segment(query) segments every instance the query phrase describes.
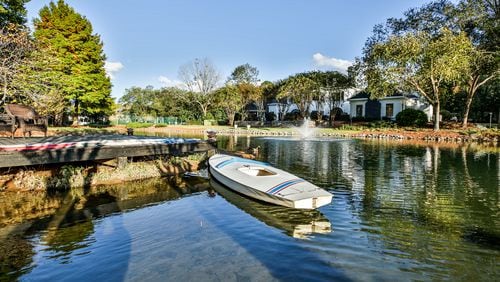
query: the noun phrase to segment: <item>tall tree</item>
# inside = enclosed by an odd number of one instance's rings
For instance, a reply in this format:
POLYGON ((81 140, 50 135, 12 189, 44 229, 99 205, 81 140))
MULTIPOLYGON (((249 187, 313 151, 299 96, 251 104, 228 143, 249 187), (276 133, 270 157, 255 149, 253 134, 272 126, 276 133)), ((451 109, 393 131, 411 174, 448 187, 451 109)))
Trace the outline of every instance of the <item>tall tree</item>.
MULTIPOLYGON (((320 71, 313 71, 304 74, 314 81, 315 81, 318 87, 318 91, 316 91, 315 99, 317 100, 318 108, 318 112, 320 112, 324 103, 328 107, 329 113, 329 125, 331 126, 343 100, 343 92, 353 86, 353 79, 337 71, 328 71, 324 72, 320 71)), ((322 117, 318 115, 318 122, 322 117)))
POLYGON ((106 58, 103 52, 103 44, 99 35, 93 33, 91 23, 62 0, 57 1, 57 3, 52 2, 40 10, 38 19, 34 20, 35 31, 34 35, 38 43, 44 48, 53 50, 53 54, 60 63, 53 69, 61 74, 63 83, 61 91, 67 104, 71 105, 74 125, 78 125, 79 117, 81 113, 92 116, 110 115, 113 110, 114 102, 111 96, 111 82, 105 72, 104 65, 106 58))
POLYGON ((119 103, 120 103, 122 107, 122 111, 127 114, 134 116, 145 116, 153 114, 153 105, 155 97, 155 91, 153 86, 148 86, 143 89, 139 87, 133 87, 125 90, 125 94, 119 99, 119 103))
POLYGON ((10 23, 19 26, 25 26, 27 21, 26 19, 27 15, 27 11, 24 6, 30 0, 2 0, 0 3, 0 28, 7 27, 10 23))
POLYGON ((500 77, 500 1, 496 0, 464 0, 459 3, 454 11, 454 16, 456 26, 461 30, 465 31, 474 44, 474 50, 471 54, 471 63, 470 67, 464 74, 461 86, 467 93, 462 127, 466 129, 472 102, 479 88, 496 78, 500 77))
POLYGON ((500 27, 500 0, 462 0, 456 4, 446 0, 440 0, 431 2, 420 7, 408 10, 403 18, 389 18, 385 25, 375 25, 373 35, 367 40, 364 51, 366 55, 376 43, 387 41, 390 36, 398 36, 410 33, 426 32, 432 37, 439 37, 443 28, 450 30, 456 34, 464 32, 473 44, 475 50, 469 53, 470 67, 463 72, 461 80, 451 84, 455 88, 461 88, 467 92, 466 101, 464 111, 463 127, 466 127, 471 103, 478 89, 499 75, 500 27))
POLYGON ((217 105, 223 109, 228 119, 228 122, 230 126, 234 125, 235 116, 238 111, 245 106, 244 100, 240 94, 237 86, 229 83, 226 84, 226 85, 218 89, 215 93, 215 101, 217 105))
POLYGON ((310 112, 310 107, 313 100, 318 90, 318 83, 313 80, 306 75, 303 73, 288 77, 283 87, 281 88, 280 93, 277 98, 281 99, 282 98, 289 97, 292 102, 296 104, 299 111, 301 117, 308 117, 310 112))
POLYGON ((251 66, 250 64, 246 63, 247 64, 240 65, 236 67, 228 78, 227 82, 237 87, 240 96, 244 105, 239 109, 241 110, 242 120, 246 120, 247 113, 244 106, 254 102, 257 107, 259 120, 263 119, 264 106, 264 102, 262 94, 262 89, 258 85, 259 80, 258 78, 259 72, 256 67, 251 66))
POLYGON ((246 63, 235 68, 228 79, 228 81, 237 84, 243 83, 254 84, 254 85, 258 83, 259 81, 258 77, 259 73, 258 69, 257 68, 250 65, 250 64, 246 63))
POLYGON ((20 29, 11 23, 11 25, 0 28, 0 90, 1 94, 0 99, 0 105, 8 101, 22 100, 23 93, 20 93, 15 85, 15 82, 18 78, 24 65, 30 65, 31 55, 35 47, 27 29, 20 29))
POLYGON ((205 119, 209 108, 213 102, 213 92, 222 78, 211 61, 206 58, 200 59, 196 58, 196 59, 179 67, 179 77, 193 94, 194 101, 200 108, 205 119))
POLYGON ((457 35, 444 28, 439 37, 433 36, 426 32, 421 32, 414 34, 410 33, 400 36, 392 36, 385 42, 374 44, 365 57, 365 74, 368 81, 368 89, 375 97, 381 97, 398 90, 416 90, 434 107, 434 129, 439 131, 439 117, 442 94, 445 83, 454 83, 458 81, 463 73, 470 67, 470 54, 473 50, 472 44, 464 32, 457 35))

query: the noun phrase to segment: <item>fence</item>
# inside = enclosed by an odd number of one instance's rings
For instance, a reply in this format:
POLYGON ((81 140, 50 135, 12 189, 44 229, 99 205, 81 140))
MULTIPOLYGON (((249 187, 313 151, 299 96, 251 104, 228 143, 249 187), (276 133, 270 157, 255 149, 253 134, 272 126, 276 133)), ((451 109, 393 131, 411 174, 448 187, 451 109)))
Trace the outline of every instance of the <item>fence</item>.
POLYGON ((119 115, 121 116, 116 116, 109 119, 115 124, 117 124, 140 123, 163 124, 172 125, 182 124, 183 122, 180 118, 174 117, 165 117, 143 116, 137 116, 123 115, 119 115))

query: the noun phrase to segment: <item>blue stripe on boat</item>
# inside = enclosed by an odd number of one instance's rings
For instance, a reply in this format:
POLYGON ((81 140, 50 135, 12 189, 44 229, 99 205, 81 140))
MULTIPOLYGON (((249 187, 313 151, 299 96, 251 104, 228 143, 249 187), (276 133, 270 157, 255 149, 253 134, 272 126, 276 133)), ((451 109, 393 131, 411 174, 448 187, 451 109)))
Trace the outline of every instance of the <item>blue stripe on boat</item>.
POLYGON ((256 164, 260 165, 269 166, 269 164, 263 162, 252 160, 241 158, 236 158, 236 157, 224 161, 220 163, 215 166, 217 168, 221 168, 228 165, 232 163, 239 162, 243 163, 256 164))
POLYGON ((292 179, 294 180, 289 180, 279 184, 273 187, 267 191, 266 192, 270 194, 275 194, 289 187, 294 185, 306 181, 302 179, 292 179))

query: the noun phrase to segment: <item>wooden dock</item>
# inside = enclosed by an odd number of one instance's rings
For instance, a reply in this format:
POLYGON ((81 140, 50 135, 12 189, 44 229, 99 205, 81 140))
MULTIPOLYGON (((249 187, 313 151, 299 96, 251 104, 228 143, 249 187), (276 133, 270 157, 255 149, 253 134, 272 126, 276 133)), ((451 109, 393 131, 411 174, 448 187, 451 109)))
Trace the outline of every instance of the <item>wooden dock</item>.
POLYGON ((127 157, 140 157, 164 155, 179 155, 200 152, 205 152, 214 148, 208 142, 198 139, 168 138, 115 135, 87 135, 83 136, 55 136, 44 138, 17 138, 13 139, 5 138, 0 138, 0 168, 4 168, 50 164, 58 164, 89 161, 106 160, 127 157))

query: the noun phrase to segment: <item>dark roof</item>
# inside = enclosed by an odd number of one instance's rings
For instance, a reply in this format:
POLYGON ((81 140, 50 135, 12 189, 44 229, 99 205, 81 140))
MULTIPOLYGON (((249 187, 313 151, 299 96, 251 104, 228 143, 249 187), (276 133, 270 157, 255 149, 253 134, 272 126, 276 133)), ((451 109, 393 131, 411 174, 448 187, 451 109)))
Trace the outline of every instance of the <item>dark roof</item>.
MULTIPOLYGON (((371 100, 370 95, 369 93, 365 91, 361 91, 350 98, 347 100, 356 99, 366 99, 371 100)), ((400 97, 404 97, 404 95, 403 93, 398 91, 399 92, 394 92, 393 94, 383 97, 385 98, 389 98, 393 97, 395 98, 400 97)), ((414 97, 411 95, 409 95, 405 97, 414 97)))
POLYGON ((254 103, 252 102, 250 103, 245 106, 245 110, 248 111, 257 111, 258 109, 257 105, 254 103))
POLYGON ((403 93, 399 92, 396 92, 390 95, 385 96, 387 97, 403 97, 403 93))
POLYGON ((369 99, 370 97, 370 96, 367 92, 363 91, 361 92, 360 92, 356 94, 347 100, 358 99, 369 99))

